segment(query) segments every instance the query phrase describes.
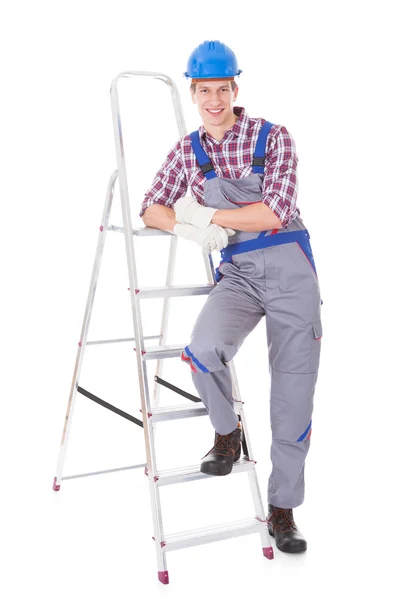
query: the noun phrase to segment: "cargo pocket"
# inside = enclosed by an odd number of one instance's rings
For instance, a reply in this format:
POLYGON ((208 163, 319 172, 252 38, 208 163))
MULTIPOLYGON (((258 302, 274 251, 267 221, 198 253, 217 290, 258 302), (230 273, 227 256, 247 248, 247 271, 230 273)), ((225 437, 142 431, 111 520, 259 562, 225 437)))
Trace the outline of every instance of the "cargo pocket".
POLYGON ((312 324, 313 339, 312 343, 310 359, 310 373, 314 373, 318 371, 320 358, 321 344, 321 339, 323 335, 321 319, 313 323, 312 324))

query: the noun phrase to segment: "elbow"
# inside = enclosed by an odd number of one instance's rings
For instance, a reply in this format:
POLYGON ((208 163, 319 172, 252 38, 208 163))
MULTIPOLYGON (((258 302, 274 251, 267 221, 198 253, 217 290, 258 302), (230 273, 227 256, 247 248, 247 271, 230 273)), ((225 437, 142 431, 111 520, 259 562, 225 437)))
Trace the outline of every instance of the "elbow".
POLYGON ((146 207, 143 212, 143 205, 142 208, 140 212, 139 216, 142 220, 145 225, 146 225, 146 220, 148 216, 148 208, 150 207, 146 207))
POLYGON ((262 211, 266 213, 265 215, 264 224, 265 229, 282 229, 284 226, 280 219, 275 213, 267 204, 263 203, 262 205, 262 211))
POLYGON ((156 204, 152 204, 146 208, 141 218, 146 227, 152 227, 154 223, 154 215, 157 215, 157 206, 156 204))
POLYGON ((282 229, 284 226, 281 220, 275 215, 275 219, 272 228, 275 229, 282 229))

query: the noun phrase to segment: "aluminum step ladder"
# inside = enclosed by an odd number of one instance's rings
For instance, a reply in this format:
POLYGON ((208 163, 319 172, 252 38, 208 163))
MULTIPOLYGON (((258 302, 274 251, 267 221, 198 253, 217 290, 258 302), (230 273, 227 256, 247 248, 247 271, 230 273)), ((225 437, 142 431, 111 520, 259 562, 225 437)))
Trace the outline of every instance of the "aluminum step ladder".
POLYGON ((164 74, 152 72, 128 71, 119 74, 111 83, 111 100, 118 169, 112 173, 108 186, 92 274, 67 408, 53 490, 59 492, 61 481, 74 478, 144 467, 149 483, 159 582, 169 583, 166 555, 169 551, 252 533, 260 533, 263 555, 270 560, 274 556, 262 501, 242 403, 233 361, 228 364, 231 371, 236 408, 242 425, 243 439, 242 445, 244 457, 234 464, 232 474, 247 472, 253 500, 255 515, 247 519, 168 535, 164 535, 159 487, 212 477, 200 472, 200 466, 161 471, 157 467, 155 451, 155 424, 162 421, 191 418, 207 415, 207 411, 200 399, 165 381, 162 377, 163 361, 168 358, 179 357, 185 345, 166 345, 167 330, 170 300, 175 297, 209 294, 216 284, 211 254, 203 253, 208 283, 203 285, 171 286, 175 264, 178 237, 168 232, 148 227, 137 229, 132 228, 118 92, 118 82, 121 77, 150 77, 163 81, 170 89, 180 137, 186 134, 182 109, 176 84, 164 74), (142 427, 144 431, 146 463, 102 471, 66 476, 62 476, 73 413, 77 392, 142 427), (135 338, 88 341, 88 333, 107 231, 124 234, 130 286, 130 295, 135 338), (124 342, 134 341, 135 345, 141 406, 143 422, 78 386, 85 350, 88 345, 124 342), (170 242, 166 282, 164 287, 140 288, 137 279, 134 241, 141 236, 167 236, 170 242), (143 333, 140 308, 140 301, 149 298, 164 298, 160 335, 144 337, 143 333), (192 401, 186 405, 159 407, 159 393, 162 385, 192 401), (115 184, 119 177, 123 223, 122 227, 109 224, 115 184), (146 362, 150 360, 156 360, 156 373, 152 402, 150 396, 146 362), (146 344, 152 340, 157 340, 158 344, 152 347, 146 344))

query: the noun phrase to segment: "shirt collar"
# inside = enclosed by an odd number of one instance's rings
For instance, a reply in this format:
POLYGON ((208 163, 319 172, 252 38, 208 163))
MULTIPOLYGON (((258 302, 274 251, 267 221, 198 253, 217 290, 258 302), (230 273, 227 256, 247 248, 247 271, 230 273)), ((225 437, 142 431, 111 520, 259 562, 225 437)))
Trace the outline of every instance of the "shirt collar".
MULTIPOLYGON (((246 134, 250 125, 250 120, 244 108, 237 106, 233 108, 234 114, 238 116, 238 118, 232 127, 225 132, 223 140, 226 139, 227 134, 231 132, 233 133, 235 137, 246 137, 246 134)), ((203 124, 199 128, 199 135, 201 139, 207 132, 203 124)))

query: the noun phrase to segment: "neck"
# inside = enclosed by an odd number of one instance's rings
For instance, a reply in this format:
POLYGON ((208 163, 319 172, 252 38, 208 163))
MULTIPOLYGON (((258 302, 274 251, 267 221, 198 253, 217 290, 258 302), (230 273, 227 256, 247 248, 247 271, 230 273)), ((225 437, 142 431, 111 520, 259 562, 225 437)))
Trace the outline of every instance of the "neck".
POLYGON ((206 130, 212 137, 218 141, 222 140, 226 131, 234 125, 238 118, 238 116, 232 112, 229 116, 229 120, 225 122, 219 126, 214 126, 207 124, 203 123, 206 130))

